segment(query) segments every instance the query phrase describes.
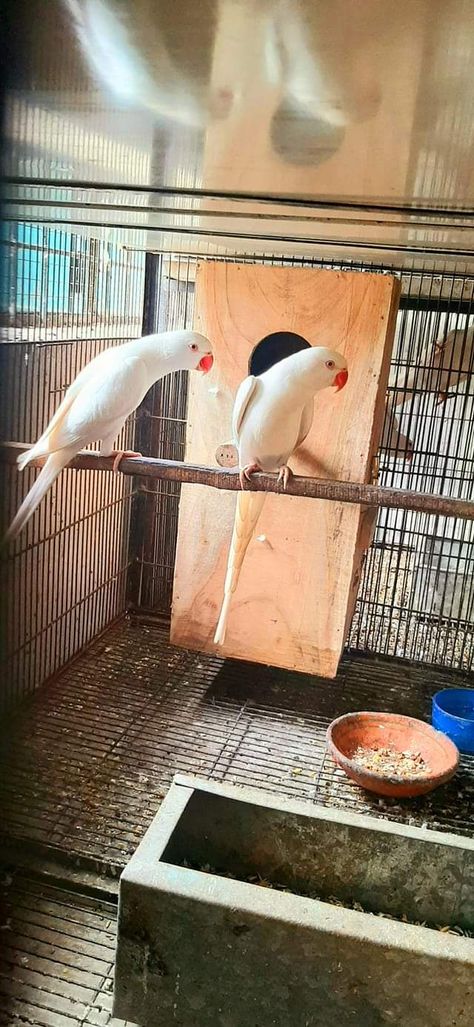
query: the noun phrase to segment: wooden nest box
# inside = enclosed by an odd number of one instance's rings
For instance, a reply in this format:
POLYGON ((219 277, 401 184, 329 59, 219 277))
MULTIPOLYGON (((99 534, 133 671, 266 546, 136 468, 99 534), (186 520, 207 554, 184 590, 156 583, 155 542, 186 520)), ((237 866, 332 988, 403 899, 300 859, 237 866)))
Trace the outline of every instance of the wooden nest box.
MULTIPOLYGON (((303 336, 311 345, 325 345, 346 355, 350 380, 340 395, 329 389, 316 394, 314 423, 307 439, 290 463, 295 473, 336 480, 370 483, 383 423, 385 399, 400 287, 397 278, 380 274, 203 261, 196 270, 195 327, 211 339, 216 360, 208 376, 191 375, 185 460, 194 463, 213 464, 217 447, 231 438, 231 413, 236 389, 248 372, 249 357, 258 341, 272 332, 291 331, 303 336)), ((248 551, 230 610, 225 644, 217 650, 212 641, 221 605, 236 495, 197 485, 182 485, 171 628, 171 642, 186 647, 334 678, 354 611, 364 555, 372 537, 376 510, 328 501, 269 494, 248 551)))

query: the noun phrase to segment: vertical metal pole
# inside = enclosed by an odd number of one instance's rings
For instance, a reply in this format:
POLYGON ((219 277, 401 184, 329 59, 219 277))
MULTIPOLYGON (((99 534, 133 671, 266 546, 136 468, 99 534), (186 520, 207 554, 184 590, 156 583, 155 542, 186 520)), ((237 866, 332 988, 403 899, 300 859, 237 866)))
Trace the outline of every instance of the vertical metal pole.
MULTIPOLYGON (((148 501, 153 498, 139 491, 140 483, 136 477, 133 482, 133 493, 130 523, 129 556, 130 568, 128 576, 126 595, 128 607, 137 608, 142 604, 142 583, 143 567, 151 563, 154 527, 153 523, 155 504, 148 501)), ((159 291, 161 278, 162 254, 146 253, 145 262, 145 275, 142 335, 153 334, 159 330, 159 291)), ((154 388, 146 396, 137 413, 134 447, 144 455, 154 453, 153 438, 155 423, 150 416, 154 408, 154 388)))

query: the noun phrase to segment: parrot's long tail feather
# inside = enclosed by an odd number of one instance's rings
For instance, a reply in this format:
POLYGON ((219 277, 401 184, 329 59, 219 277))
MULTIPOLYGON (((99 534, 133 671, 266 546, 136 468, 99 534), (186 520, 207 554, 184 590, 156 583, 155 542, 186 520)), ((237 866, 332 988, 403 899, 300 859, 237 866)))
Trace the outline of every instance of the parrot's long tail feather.
POLYGON ((46 455, 47 451, 42 444, 43 440, 42 437, 36 444, 29 449, 19 454, 17 458, 17 463, 19 470, 23 470, 30 462, 38 457, 46 455))
POLYGON ((32 447, 17 457, 17 463, 20 470, 22 470, 33 460, 39 457, 48 455, 49 451, 56 448, 51 442, 55 431, 63 421, 74 400, 77 390, 73 385, 69 389, 48 425, 42 435, 32 447))
POLYGON ((264 504, 266 496, 265 492, 239 492, 237 500, 233 531, 228 560, 224 591, 224 597, 219 619, 214 638, 214 643, 221 646, 225 640, 227 619, 232 596, 236 589, 243 561, 254 530, 264 504))
POLYGON ((63 451, 50 455, 41 471, 17 512, 4 538, 5 543, 13 540, 18 536, 63 468, 71 458, 70 454, 63 451))

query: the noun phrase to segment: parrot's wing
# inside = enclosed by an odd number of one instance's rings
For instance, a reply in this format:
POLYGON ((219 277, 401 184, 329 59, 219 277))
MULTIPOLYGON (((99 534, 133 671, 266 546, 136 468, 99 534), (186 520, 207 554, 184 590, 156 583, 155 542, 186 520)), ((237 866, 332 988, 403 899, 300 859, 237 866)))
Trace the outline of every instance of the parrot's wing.
POLYGON ((254 376, 247 376, 240 385, 237 391, 234 403, 232 418, 232 431, 234 442, 239 439, 243 421, 250 402, 255 392, 258 379, 254 376))
POLYGON ((314 413, 314 402, 312 399, 303 409, 300 426, 300 430, 295 448, 296 449, 303 443, 309 433, 312 425, 314 413))
POLYGON ((76 397, 81 391, 87 378, 92 377, 94 361, 84 367, 68 388, 58 408, 47 426, 45 430, 37 441, 29 450, 19 455, 17 461, 21 470, 32 460, 39 456, 46 455, 50 450, 49 442, 52 434, 58 427, 70 409, 76 397))
POLYGON ((49 451, 56 451, 75 445, 81 447, 106 436, 111 425, 120 421, 124 422, 129 414, 139 405, 149 386, 149 376, 145 362, 135 356, 125 358, 105 375, 102 367, 96 374, 85 379, 49 435, 49 451))

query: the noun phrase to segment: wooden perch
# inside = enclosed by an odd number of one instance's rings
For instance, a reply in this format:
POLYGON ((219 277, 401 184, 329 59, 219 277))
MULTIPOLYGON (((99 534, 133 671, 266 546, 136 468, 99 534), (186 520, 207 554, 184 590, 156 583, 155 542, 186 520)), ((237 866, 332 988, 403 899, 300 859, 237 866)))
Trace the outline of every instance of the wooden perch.
MULTIPOLYGON (((338 481, 330 481, 304 476, 292 476, 285 493, 277 481, 277 474, 255 473, 248 488, 257 491, 264 491, 294 496, 375 507, 411 510, 433 515, 457 517, 466 520, 474 520, 474 501, 465 500, 426 493, 384 487, 376 485, 338 481)), ((241 488, 237 471, 182 463, 175 461, 142 457, 138 458, 124 458, 120 466, 120 472, 129 475, 176 482, 194 483, 229 491, 237 491, 241 488)), ((68 465, 76 470, 91 469, 102 471, 112 471, 113 457, 101 457, 93 451, 83 451, 68 465)), ((1 454, 3 462, 15 465, 18 454, 31 447, 21 443, 8 442, 1 444, 1 454)), ((31 466, 42 466, 43 461, 37 459, 31 466)))

